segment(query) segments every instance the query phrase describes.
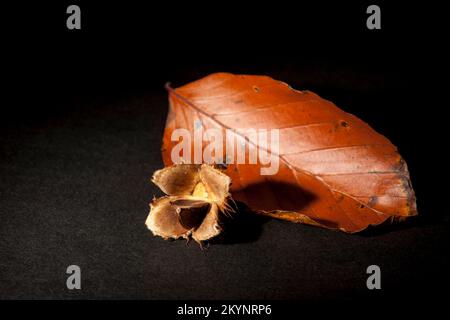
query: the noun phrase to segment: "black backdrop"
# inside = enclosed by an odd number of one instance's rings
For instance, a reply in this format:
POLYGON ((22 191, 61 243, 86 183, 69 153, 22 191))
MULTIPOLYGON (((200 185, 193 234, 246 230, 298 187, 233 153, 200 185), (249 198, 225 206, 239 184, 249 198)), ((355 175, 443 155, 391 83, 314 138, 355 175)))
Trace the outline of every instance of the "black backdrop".
POLYGON ((379 3, 382 11, 382 30, 368 30, 365 25, 367 3, 349 4, 270 3, 251 1, 244 4, 232 1, 154 4, 76 2, 82 10, 82 29, 69 31, 65 25, 67 2, 51 4, 17 4, 3 8, 2 49, 3 101, 1 105, 0 212, 0 297, 6 299, 102 298, 199 299, 294 299, 306 303, 329 301, 432 301, 444 297, 438 292, 448 286, 448 211, 445 207, 445 190, 440 192, 445 173, 445 128, 440 126, 445 117, 445 101, 437 98, 439 92, 445 92, 444 83, 435 74, 445 75, 443 45, 444 41, 438 7, 379 3), (407 161, 418 200, 419 218, 399 226, 350 235, 282 222, 246 218, 231 230, 225 239, 202 252, 194 243, 187 247, 183 241, 169 242, 153 237, 144 225, 150 198, 160 192, 149 181, 152 172, 161 167, 160 144, 167 108, 167 95, 162 86, 167 80, 178 86, 217 71, 269 75, 300 89, 309 89, 363 119, 393 142, 407 161), (75 263, 82 268, 82 291, 67 291, 65 267, 75 263), (382 272, 382 291, 369 291, 366 287, 366 267, 372 264, 380 265, 382 272))

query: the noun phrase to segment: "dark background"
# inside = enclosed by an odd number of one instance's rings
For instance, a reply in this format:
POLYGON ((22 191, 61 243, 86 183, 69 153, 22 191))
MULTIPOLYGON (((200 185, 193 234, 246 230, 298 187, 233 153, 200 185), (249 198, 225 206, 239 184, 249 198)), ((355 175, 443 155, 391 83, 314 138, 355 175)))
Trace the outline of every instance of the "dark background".
POLYGON ((293 299, 308 303, 332 301, 375 301, 407 303, 418 301, 436 304, 445 296, 439 292, 448 287, 449 212, 445 207, 445 152, 447 129, 444 125, 446 100, 438 98, 438 93, 445 93, 444 40, 439 7, 381 3, 382 30, 367 30, 365 10, 370 3, 344 4, 276 3, 219 1, 161 5, 75 1, 82 9, 82 30, 67 30, 65 25, 67 2, 51 4, 20 4, 3 8, 2 49, 2 90, 0 144, 0 299, 23 299, 293 299), (148 181, 154 170, 162 167, 160 145, 168 103, 163 84, 168 80, 176 87, 216 71, 268 75, 291 84, 294 88, 311 90, 366 121, 394 143, 408 163, 418 203, 419 217, 401 225, 350 235, 279 221, 244 217, 221 239, 202 252, 194 242, 187 246, 184 241, 167 242, 152 236, 144 225, 150 199, 161 192, 148 181), (380 265, 382 273, 382 291, 369 291, 366 287, 366 267, 372 264, 380 265), (82 290, 67 291, 65 269, 73 263, 82 268, 82 290))

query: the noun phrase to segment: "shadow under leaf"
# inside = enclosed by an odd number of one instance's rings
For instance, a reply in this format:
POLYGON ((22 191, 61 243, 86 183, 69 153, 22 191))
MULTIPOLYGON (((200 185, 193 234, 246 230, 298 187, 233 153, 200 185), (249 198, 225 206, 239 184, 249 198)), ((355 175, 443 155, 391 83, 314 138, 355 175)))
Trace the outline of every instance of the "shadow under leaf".
POLYGON ((252 212, 249 207, 242 202, 236 201, 232 206, 235 212, 230 214, 232 215, 222 220, 221 225, 224 231, 218 236, 208 241, 211 244, 230 244, 254 242, 258 240, 261 234, 263 224, 270 220, 271 218, 252 212))

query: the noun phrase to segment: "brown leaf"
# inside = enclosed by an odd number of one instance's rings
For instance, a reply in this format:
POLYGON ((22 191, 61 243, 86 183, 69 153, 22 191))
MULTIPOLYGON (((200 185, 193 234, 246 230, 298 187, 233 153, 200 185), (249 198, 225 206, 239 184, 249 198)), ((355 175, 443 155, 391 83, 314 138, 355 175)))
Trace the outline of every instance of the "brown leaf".
POLYGON ((184 128, 193 133, 199 125, 205 130, 211 128, 228 129, 237 140, 245 143, 247 157, 250 148, 267 151, 279 159, 279 171, 274 175, 261 175, 262 163, 260 157, 257 164, 237 164, 235 154, 225 172, 233 181, 231 189, 234 199, 244 202, 257 212, 282 219, 350 232, 360 231, 371 225, 377 225, 389 219, 400 220, 417 214, 415 199, 406 164, 390 141, 376 132, 367 124, 354 116, 343 111, 330 102, 309 91, 297 91, 282 82, 263 76, 236 75, 225 73, 216 73, 176 89, 168 87, 170 106, 163 141, 162 153, 165 165, 172 164, 171 151, 179 141, 171 141, 172 132, 178 128, 184 128), (279 152, 260 145, 257 139, 248 138, 244 133, 247 128, 262 129, 279 129, 279 152))

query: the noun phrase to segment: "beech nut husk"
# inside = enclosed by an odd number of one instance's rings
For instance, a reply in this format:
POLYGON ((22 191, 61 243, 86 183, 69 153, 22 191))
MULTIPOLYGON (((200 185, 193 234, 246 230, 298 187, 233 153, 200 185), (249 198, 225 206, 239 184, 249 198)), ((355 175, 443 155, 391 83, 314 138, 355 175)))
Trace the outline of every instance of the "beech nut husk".
POLYGON ((232 210, 229 204, 231 197, 229 191, 231 180, 227 175, 210 165, 204 164, 199 165, 193 164, 178 164, 158 170, 153 174, 152 181, 167 195, 160 198, 154 199, 150 204, 150 212, 145 223, 155 236, 160 236, 165 239, 192 238, 200 245, 202 241, 209 240, 222 232, 221 219, 230 214, 232 210))

